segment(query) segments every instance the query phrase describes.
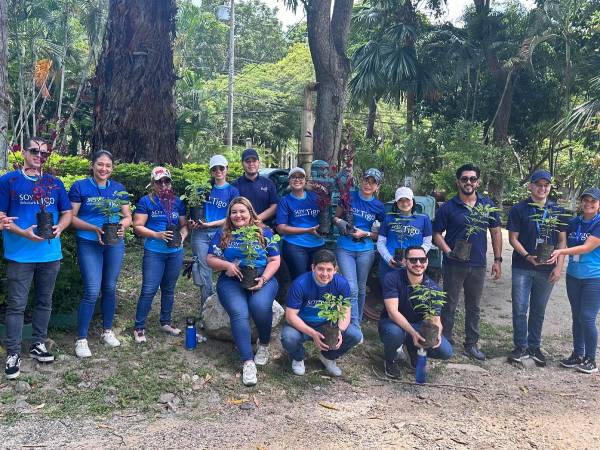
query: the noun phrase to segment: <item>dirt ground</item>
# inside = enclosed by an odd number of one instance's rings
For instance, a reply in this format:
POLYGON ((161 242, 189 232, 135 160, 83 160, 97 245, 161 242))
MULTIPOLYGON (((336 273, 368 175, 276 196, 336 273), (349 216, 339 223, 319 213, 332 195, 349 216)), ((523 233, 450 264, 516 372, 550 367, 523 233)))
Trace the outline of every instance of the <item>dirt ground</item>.
MULTIPOLYGON (((131 409, 117 409, 105 416, 70 416, 55 418, 43 413, 43 407, 0 427, 0 447, 5 448, 242 448, 254 449, 305 448, 423 448, 427 449, 530 448, 600 448, 600 376, 581 374, 558 367, 557 360, 570 352, 570 315, 563 277, 556 286, 547 310, 543 345, 551 361, 546 368, 512 366, 506 362, 506 353, 511 349, 510 252, 505 234, 503 276, 499 282, 488 281, 484 292, 483 307, 482 346, 489 356, 485 363, 475 364, 463 356, 459 347, 455 357, 448 363, 429 361, 429 380, 433 385, 417 386, 410 384, 415 375, 408 372, 400 383, 381 378, 381 349, 373 322, 365 325, 365 343, 339 362, 345 376, 330 380, 314 357, 307 362, 307 382, 291 375, 288 358, 283 356, 276 336, 268 369, 259 369, 259 386, 249 389, 243 388, 230 363, 212 367, 214 358, 235 358, 231 344, 208 342, 192 357, 180 351, 195 366, 210 367, 213 379, 198 389, 173 389, 173 400, 148 412, 131 409)), ((78 361, 71 358, 56 363, 80 370, 78 361)), ((6 405, 0 411, 6 418, 15 413, 6 405)), ((0 395, 15 388, 9 384, 1 384, 0 395)), ((110 368, 111 359, 96 366, 110 368)), ((102 371, 93 373, 101 383, 102 371)))

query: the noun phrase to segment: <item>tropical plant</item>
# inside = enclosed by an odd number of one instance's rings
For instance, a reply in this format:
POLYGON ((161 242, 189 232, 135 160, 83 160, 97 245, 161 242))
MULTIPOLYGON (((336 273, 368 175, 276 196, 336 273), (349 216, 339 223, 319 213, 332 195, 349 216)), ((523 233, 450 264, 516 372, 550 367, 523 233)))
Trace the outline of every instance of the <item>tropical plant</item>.
POLYGON ((163 187, 158 191, 157 196, 163 209, 167 219, 168 226, 173 223, 173 214, 177 197, 173 190, 169 187, 163 187))
POLYGON ((275 234, 270 238, 264 237, 265 242, 264 246, 260 244, 260 240, 261 228, 256 225, 249 225, 238 228, 232 232, 236 239, 240 241, 240 249, 244 256, 244 263, 245 267, 254 268, 256 267, 256 262, 260 255, 259 250, 261 247, 265 250, 272 248, 276 248, 280 238, 279 234, 275 234))
POLYGON ((534 214, 530 215, 530 219, 538 225, 539 229, 539 239, 543 239, 544 244, 549 244, 552 240, 554 233, 558 231, 560 227, 566 226, 567 224, 561 221, 561 217, 568 217, 568 215, 551 208, 544 208, 536 203, 530 203, 530 206, 534 207, 536 211, 534 214))
POLYGON ((34 185, 32 193, 32 197, 34 202, 39 205, 41 212, 45 212, 48 205, 48 200, 50 199, 53 190, 58 189, 58 186, 56 182, 56 178, 52 175, 48 173, 44 173, 34 181, 34 185))
POLYGON ((115 218, 124 217, 122 211, 121 212, 122 207, 130 204, 129 198, 130 194, 126 191, 117 191, 113 193, 112 198, 106 197, 99 197, 93 207, 93 208, 105 218, 105 223, 114 223, 115 218))
POLYGON ((341 295, 336 295, 329 293, 325 293, 322 300, 316 303, 316 308, 319 310, 318 317, 325 319, 332 324, 337 324, 344 319, 351 304, 350 299, 341 295))
POLYGON ((412 286, 412 292, 410 298, 414 309, 423 313, 424 320, 432 320, 434 317, 439 316, 441 308, 443 307, 446 302, 446 293, 438 289, 430 288, 421 284, 412 286))
POLYGON ((469 212, 465 217, 466 233, 465 238, 467 242, 473 236, 487 230, 490 216, 494 213, 500 212, 499 208, 486 204, 480 203, 472 207, 467 205, 469 212))
POLYGON ((196 207, 200 206, 206 202, 213 186, 208 182, 188 181, 189 183, 185 189, 185 194, 181 196, 181 200, 186 200, 189 207, 196 207))

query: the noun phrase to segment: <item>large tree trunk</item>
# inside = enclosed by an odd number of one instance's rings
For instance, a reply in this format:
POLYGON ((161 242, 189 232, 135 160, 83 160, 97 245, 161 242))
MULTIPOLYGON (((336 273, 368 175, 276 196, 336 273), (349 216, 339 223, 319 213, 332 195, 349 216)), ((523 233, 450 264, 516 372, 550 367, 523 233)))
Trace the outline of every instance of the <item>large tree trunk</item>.
POLYGON ((314 158, 326 160, 334 165, 338 165, 338 155, 341 139, 343 120, 343 115, 346 104, 346 87, 350 72, 350 61, 346 55, 347 41, 353 4, 353 0, 334 0, 333 13, 331 7, 332 0, 310 0, 305 3, 307 18, 308 38, 311 55, 315 70, 317 85, 317 97, 316 114, 313 138, 314 158))
POLYGON ((375 123, 377 111, 377 99, 375 96, 371 98, 369 105, 369 111, 367 119, 367 125, 365 134, 365 138, 372 139, 375 135, 375 123))
POLYGON ((8 80, 8 42, 7 5, 6 0, 0 0, 0 170, 6 170, 8 167, 8 129, 10 110, 10 102, 8 80))
POLYGON ((111 0, 103 48, 95 79, 97 90, 94 114, 94 129, 92 141, 94 148, 108 148, 119 160, 133 162, 144 160, 161 164, 165 163, 180 164, 180 159, 176 146, 176 117, 173 92, 175 81, 172 42, 175 36, 176 0, 111 0))

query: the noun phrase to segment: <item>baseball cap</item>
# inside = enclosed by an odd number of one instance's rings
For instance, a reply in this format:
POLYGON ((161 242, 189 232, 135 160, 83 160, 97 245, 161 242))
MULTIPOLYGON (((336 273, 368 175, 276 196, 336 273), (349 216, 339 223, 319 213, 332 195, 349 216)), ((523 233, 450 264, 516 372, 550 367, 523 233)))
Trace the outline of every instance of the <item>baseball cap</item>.
POLYGON ((215 155, 210 158, 209 163, 209 170, 216 166, 221 166, 226 167, 228 166, 228 162, 226 158, 222 155, 215 155))
POLYGON ((258 154, 256 150, 251 148, 247 148, 249 149, 245 149, 242 153, 242 157, 241 158, 242 162, 246 160, 248 158, 253 157, 257 159, 260 159, 258 154))
POLYGON ((549 181, 550 183, 552 180, 552 176, 550 172, 546 170, 541 169, 533 172, 531 176, 530 181, 532 183, 534 183, 541 179, 545 179, 549 181))
POLYGON ((600 189, 598 188, 587 188, 579 197, 580 199, 585 196, 589 196, 596 200, 600 200, 600 189))
POLYGON ((305 170, 299 167, 296 167, 291 169, 288 175, 288 178, 292 177, 295 174, 299 173, 306 177, 306 175, 305 170))
POLYGON ((161 179, 166 178, 172 179, 172 177, 170 171, 164 167, 160 166, 159 166, 152 168, 150 180, 151 182, 145 187, 148 188, 151 186, 152 182, 157 181, 161 179))
POLYGON ((373 177, 376 183, 380 185, 383 176, 381 172, 378 169, 374 168, 370 168, 364 172, 363 175, 363 179, 365 179, 369 177, 373 177))
POLYGON ((395 200, 396 202, 402 198, 406 198, 412 200, 414 199, 414 195, 412 190, 408 187, 401 187, 396 190, 395 195, 395 200))

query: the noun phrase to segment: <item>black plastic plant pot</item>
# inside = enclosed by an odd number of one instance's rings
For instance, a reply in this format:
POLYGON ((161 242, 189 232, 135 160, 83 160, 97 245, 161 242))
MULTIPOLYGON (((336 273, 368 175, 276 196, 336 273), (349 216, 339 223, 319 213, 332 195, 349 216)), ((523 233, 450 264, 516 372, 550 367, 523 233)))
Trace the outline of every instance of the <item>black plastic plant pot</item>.
POLYGON ((241 283, 243 288, 249 289, 257 285, 256 278, 258 277, 258 273, 257 268, 253 267, 239 267, 242 274, 242 279, 241 283))
POLYGON ((538 263, 543 263, 547 262, 550 258, 555 248, 553 245, 545 243, 541 243, 537 245, 536 250, 536 255, 538 263))
POLYGON ((44 239, 54 239, 54 236, 52 228, 54 224, 54 219, 52 214, 45 211, 41 211, 36 214, 36 222, 37 226, 35 232, 38 236, 44 239))
POLYGON ((206 221, 205 208, 204 204, 203 204, 199 206, 190 207, 189 210, 190 215, 190 219, 197 222, 200 221, 206 221))
POLYGON ((439 327, 428 320, 425 320, 418 333, 425 339, 425 342, 421 344, 425 348, 430 348, 435 346, 438 342, 439 327))
POLYGON ((404 257, 405 251, 405 249, 401 248, 396 248, 394 252, 393 259, 397 262, 395 263, 400 263, 404 257))
POLYGON ((175 224, 169 224, 167 227, 166 231, 172 231, 173 233, 172 238, 171 240, 167 242, 167 247, 170 248, 178 248, 181 246, 182 242, 182 238, 179 225, 175 224))
POLYGON ((331 350, 335 349, 337 345, 339 333, 339 326, 335 325, 330 322, 327 322, 319 327, 319 331, 324 337, 324 342, 329 348, 331 350))
POLYGON ((119 243, 121 239, 118 235, 118 232, 121 227, 120 223, 104 223, 102 227, 103 235, 102 240, 105 245, 114 245, 119 243))
POLYGON ((471 252, 472 244, 465 240, 461 239, 456 242, 456 244, 452 252, 452 256, 457 259, 464 262, 469 261, 471 252))
POLYGON ((331 228, 331 218, 329 212, 329 208, 324 206, 324 209, 321 209, 317 217, 319 227, 318 232, 323 235, 327 235, 330 234, 331 228))

